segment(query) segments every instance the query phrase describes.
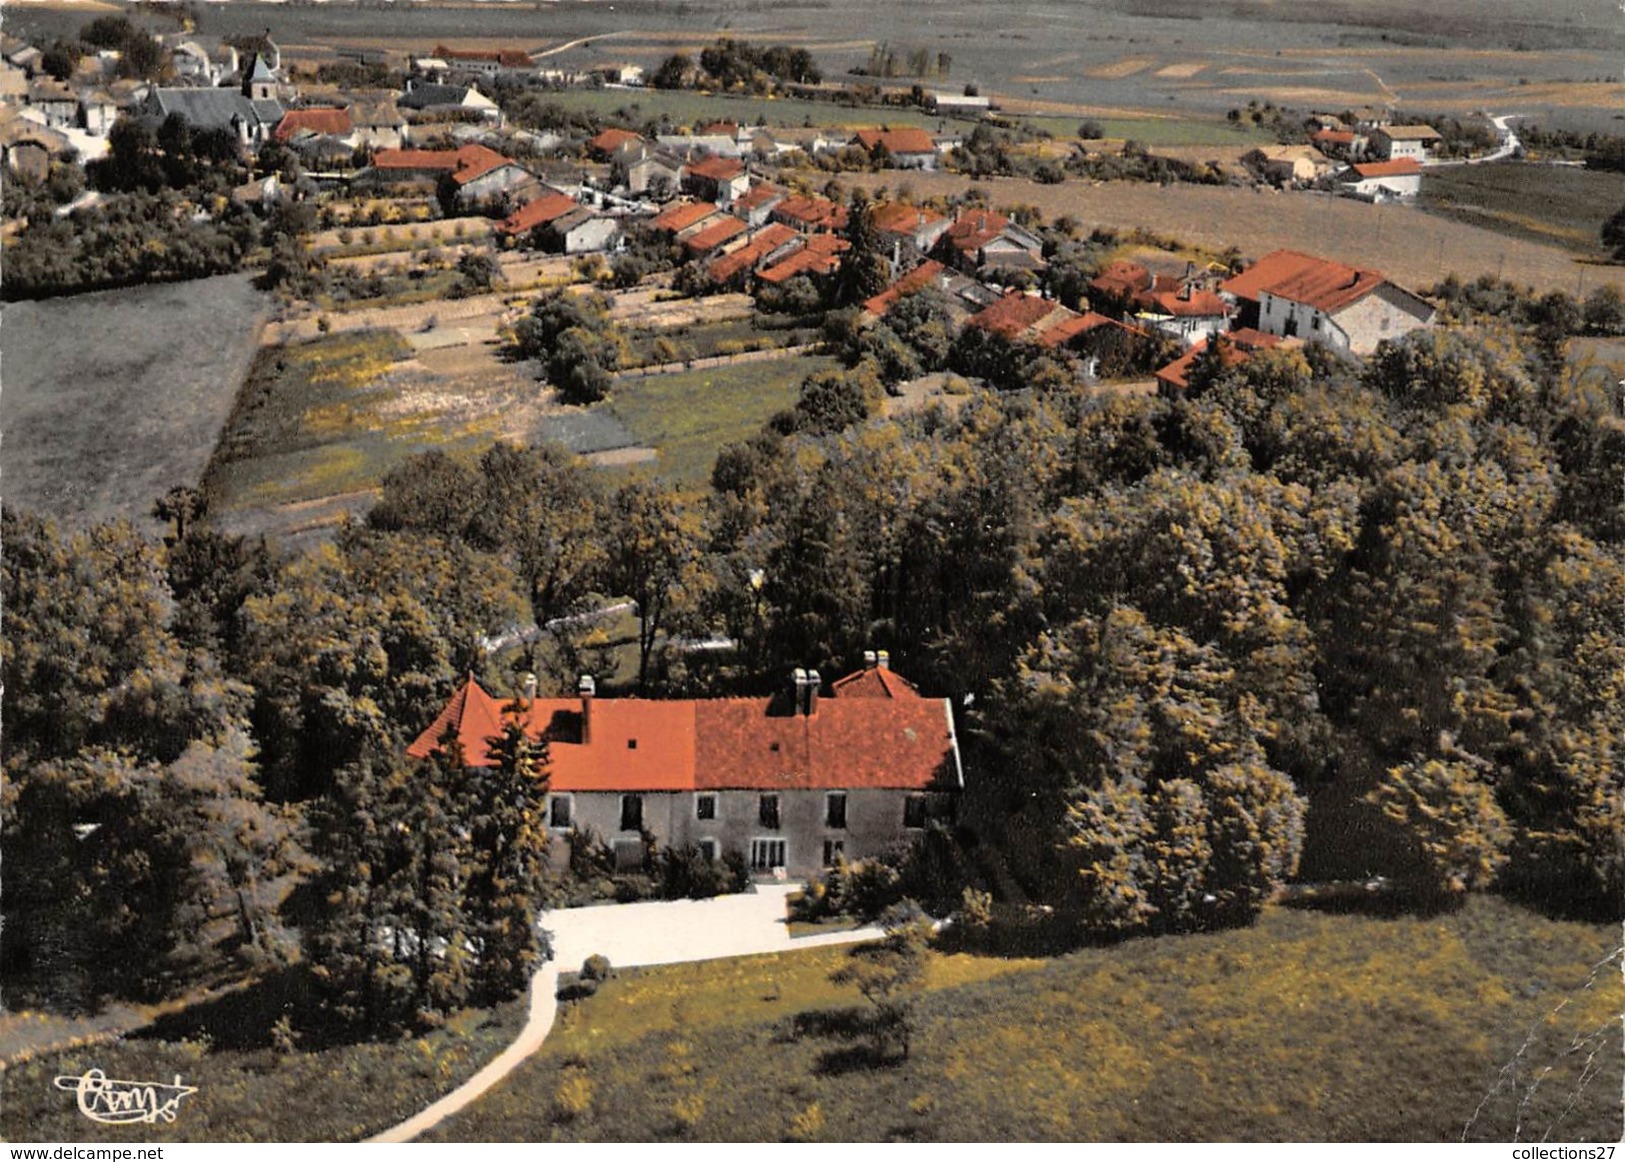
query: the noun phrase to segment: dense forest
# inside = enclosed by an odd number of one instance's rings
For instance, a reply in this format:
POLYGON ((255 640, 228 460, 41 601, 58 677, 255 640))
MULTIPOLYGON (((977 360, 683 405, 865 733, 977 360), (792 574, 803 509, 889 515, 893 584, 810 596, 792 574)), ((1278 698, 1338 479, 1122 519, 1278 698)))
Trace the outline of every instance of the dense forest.
MULTIPOLYGON (((526 670, 567 691, 579 672, 610 673, 612 641, 571 615, 627 597, 637 602, 635 688, 648 695, 766 692, 797 664, 837 674, 877 647, 929 694, 951 696, 960 716, 968 785, 957 824, 928 843, 937 897, 1048 906, 1091 938, 1247 923, 1284 881, 1384 877, 1409 907, 1440 910, 1491 887, 1578 915, 1618 919, 1625 890, 1621 680, 1625 680, 1625 435, 1617 398, 1569 370, 1555 335, 1528 345, 1506 328, 1455 325, 1412 335, 1358 367, 1289 350, 1235 367, 1198 364, 1186 399, 1100 394, 1064 377, 886 421, 874 419, 872 351, 853 341, 854 368, 810 379, 799 406, 721 457, 709 492, 602 475, 558 450, 497 445, 473 462, 431 452, 392 472, 369 519, 292 559, 210 528, 206 497, 180 488, 157 504, 171 531, 159 546, 116 524, 69 534, 21 513, 4 515, 7 721, 5 971, 30 1001, 63 1005, 174 993, 198 981, 301 955, 339 1014, 370 1030, 430 1023, 450 1008, 517 989, 536 954, 533 913, 547 897, 530 814, 545 786, 546 751, 506 738, 498 771, 469 780, 454 761, 410 764, 402 753, 468 671, 503 692, 526 670), (487 652, 484 636, 526 622, 546 628, 513 650, 487 652), (736 640, 732 653, 684 653, 681 641, 712 631, 736 640)), ((881 345, 942 349, 928 311, 905 312, 881 345)))

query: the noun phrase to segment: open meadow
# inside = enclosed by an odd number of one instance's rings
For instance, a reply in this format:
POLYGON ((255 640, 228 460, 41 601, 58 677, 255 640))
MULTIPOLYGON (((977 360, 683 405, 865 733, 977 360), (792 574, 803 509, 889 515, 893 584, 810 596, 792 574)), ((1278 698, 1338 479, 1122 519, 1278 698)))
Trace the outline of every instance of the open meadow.
POLYGON ((0 395, 0 426, 4 432, 5 502, 75 526, 123 516, 154 532, 161 526, 149 516, 152 503, 172 487, 196 483, 215 446, 253 355, 270 306, 268 297, 254 289, 248 274, 7 304, 4 313, 4 391, 0 395))
POLYGON ((831 949, 631 971, 565 1010, 541 1052, 485 1098, 432 1133, 438 1141, 1487 1141, 1534 1140, 1614 1142, 1622 1132, 1621 988, 1617 929, 1546 920, 1496 899, 1476 899, 1462 912, 1434 918, 1378 918, 1271 908, 1252 929, 1130 942, 1043 960, 932 954, 927 964, 909 1056, 878 1059, 869 1050, 865 1002, 827 979, 849 954, 831 949))

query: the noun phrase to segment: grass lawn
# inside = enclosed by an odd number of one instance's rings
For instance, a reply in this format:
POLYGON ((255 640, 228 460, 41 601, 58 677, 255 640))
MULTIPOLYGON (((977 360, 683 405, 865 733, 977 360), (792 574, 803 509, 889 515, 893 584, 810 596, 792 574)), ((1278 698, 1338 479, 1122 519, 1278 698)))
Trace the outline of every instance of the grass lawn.
POLYGON ((834 367, 832 359, 816 355, 795 357, 615 381, 609 406, 642 445, 659 449, 658 474, 689 483, 707 480, 721 447, 753 436, 774 413, 795 403, 800 384, 808 375, 834 367))
MULTIPOLYGON (((1425 176, 1420 204, 1431 212, 1514 237, 1559 245, 1586 256, 1605 257, 1599 238, 1603 222, 1625 202, 1625 174, 1510 162, 1497 164, 1430 169, 1425 176)), ((1511 270, 1508 276, 1520 281, 1511 270)))
POLYGON ((217 508, 226 510, 308 500, 374 487, 388 469, 410 455, 428 448, 472 444, 491 438, 491 432, 466 429, 431 410, 398 406, 404 388, 393 368, 412 351, 397 331, 360 330, 324 336, 309 342, 264 348, 257 356, 203 481, 217 508))
POLYGON ((1251 930, 1130 942, 1041 961, 933 954, 919 1001, 912 1056, 878 1066, 862 1052, 862 1000, 826 979, 848 953, 832 949, 630 971, 588 1000, 569 1006, 541 1052, 489 1096, 436 1132, 438 1140, 784 1140, 1300 1140, 1508 1141, 1520 1123, 1523 1140, 1618 1141, 1622 1127, 1618 928, 1546 920, 1496 899, 1477 899, 1458 915, 1385 919, 1274 908, 1251 930))
POLYGON ((761 328, 754 317, 706 322, 677 327, 638 328, 627 331, 630 359, 622 365, 633 368, 681 359, 698 359, 772 347, 792 346, 814 341, 822 334, 819 327, 783 327, 768 329, 761 328))
POLYGON ((468 1010, 422 1038, 357 1043, 279 1053, 270 1046, 269 987, 203 1006, 115 1042, 43 1057, 0 1073, 0 1135, 9 1141, 110 1142, 216 1141, 355 1141, 387 1128, 454 1088, 510 1043, 524 1023, 524 997, 490 1010, 468 1010), (94 1067, 110 1078, 171 1082, 176 1075, 199 1092, 182 1099, 174 1122, 105 1126, 79 1114, 73 1093, 56 1089, 52 1080, 59 1075, 79 1076, 94 1067))

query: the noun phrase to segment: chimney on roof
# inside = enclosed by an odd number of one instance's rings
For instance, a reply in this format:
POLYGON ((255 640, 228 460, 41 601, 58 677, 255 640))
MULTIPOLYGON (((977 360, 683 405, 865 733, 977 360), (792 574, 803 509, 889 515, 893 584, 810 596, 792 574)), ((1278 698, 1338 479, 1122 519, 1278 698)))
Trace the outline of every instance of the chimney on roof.
POLYGON ((802 711, 805 716, 810 717, 814 716, 817 708, 818 694, 821 684, 821 677, 817 669, 808 669, 806 673, 806 679, 804 700, 802 704, 802 711))
POLYGON ((590 724, 591 718, 591 706, 596 693, 595 680, 591 675, 584 674, 579 677, 577 690, 582 704, 581 717, 581 743, 586 746, 591 740, 590 724))
POLYGON ((521 675, 521 704, 524 709, 528 710, 535 699, 537 692, 538 680, 534 673, 526 672, 521 675))
POLYGON ((876 651, 876 658, 877 664, 880 669, 890 669, 890 664, 889 651, 885 650, 876 651))
POLYGON ((863 657, 865 670, 872 670, 876 668, 877 662, 877 655, 875 651, 865 651, 863 657))

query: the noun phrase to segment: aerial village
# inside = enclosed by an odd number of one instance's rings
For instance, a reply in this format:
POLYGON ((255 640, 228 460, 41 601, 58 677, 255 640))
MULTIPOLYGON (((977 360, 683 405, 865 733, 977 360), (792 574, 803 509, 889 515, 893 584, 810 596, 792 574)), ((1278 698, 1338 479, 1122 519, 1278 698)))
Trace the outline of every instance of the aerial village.
POLYGON ((122 15, 93 18, 74 40, 0 36, 7 309, 37 329, 50 402, 23 413, 22 496, 6 508, 8 790, 5 970, 20 983, 0 1018, 0 1128, 10 1140, 72 1138, 105 1076, 175 1078, 151 1140, 973 1140, 1517 1136, 1536 1121, 1610 1134, 1620 1111, 1594 1082, 1619 1027, 1611 994, 1621 882, 1617 698, 1625 578, 1609 385, 1566 344, 1625 335, 1616 258, 1524 288, 1479 265, 1451 270, 1416 204, 1443 169, 1523 159, 1507 117, 1407 116, 1392 106, 1292 110, 1254 101, 1203 131, 1236 137, 1224 161, 1016 115, 922 49, 905 85, 880 45, 864 71, 826 81, 807 49, 726 38, 637 64, 601 44, 343 47, 303 60, 272 35, 206 36, 183 7, 153 36, 122 15), (1326 228, 1328 254, 1159 215, 1165 191, 1216 190, 1326 228), (1070 183, 1153 207, 1134 227, 1088 220, 1041 196, 1070 183), (706 112, 728 94, 832 113, 799 125, 706 112), (119 296, 158 289, 140 343, 115 334, 119 296), (73 490, 132 444, 162 464, 73 490), (170 453, 185 410, 207 411, 185 457, 170 453), (155 419, 119 411, 126 367, 155 419), (1350 1081, 1295 1091, 1337 1061, 1350 1081))

